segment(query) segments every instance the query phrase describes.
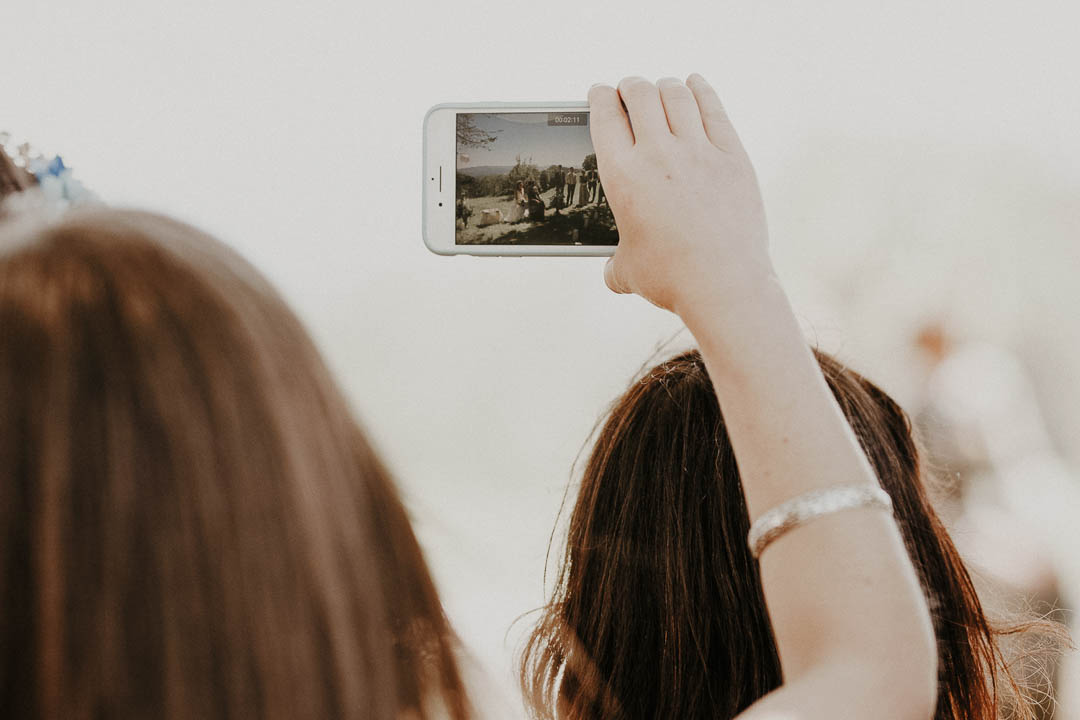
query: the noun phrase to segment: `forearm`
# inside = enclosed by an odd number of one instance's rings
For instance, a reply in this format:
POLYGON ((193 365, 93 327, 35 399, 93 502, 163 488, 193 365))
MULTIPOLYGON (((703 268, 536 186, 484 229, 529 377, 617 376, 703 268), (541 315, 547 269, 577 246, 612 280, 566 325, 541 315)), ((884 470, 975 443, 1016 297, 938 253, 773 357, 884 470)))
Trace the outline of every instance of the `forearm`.
MULTIPOLYGON (((789 693, 798 691, 800 677, 821 676, 822 668, 859 667, 862 674, 885 673, 890 681, 873 694, 843 693, 832 700, 875 704, 856 708, 862 714, 873 711, 876 717, 920 717, 927 696, 932 704, 937 654, 924 597, 891 514, 870 508, 843 511, 796 528, 770 545, 761 560, 762 580, 789 693)), ((740 280, 748 287, 681 313, 700 347, 715 388, 736 457, 751 518, 807 491, 842 484, 877 483, 874 473, 829 389, 782 289, 771 275, 740 280)), ((820 681, 810 684, 820 693, 820 681)))
POLYGON ((842 484, 876 482, 875 475, 832 395, 778 280, 763 271, 758 278, 743 279, 744 288, 717 293, 715 300, 702 298, 680 313, 698 343, 718 397, 736 451, 751 519, 802 492, 842 484))

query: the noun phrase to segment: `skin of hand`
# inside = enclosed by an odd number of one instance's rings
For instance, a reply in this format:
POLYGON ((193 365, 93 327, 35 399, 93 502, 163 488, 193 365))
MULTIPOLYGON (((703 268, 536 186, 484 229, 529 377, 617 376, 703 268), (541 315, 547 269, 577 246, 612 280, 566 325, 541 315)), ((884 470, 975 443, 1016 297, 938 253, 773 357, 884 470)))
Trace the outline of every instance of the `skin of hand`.
POLYGON ((620 244, 605 268, 605 282, 614 292, 638 294, 657 305, 682 315, 689 309, 729 305, 741 294, 774 275, 768 252, 768 233, 763 205, 753 167, 714 89, 696 73, 683 82, 669 77, 654 84, 640 77, 625 78, 616 88, 600 84, 590 88, 591 132, 603 185, 619 230, 620 244))

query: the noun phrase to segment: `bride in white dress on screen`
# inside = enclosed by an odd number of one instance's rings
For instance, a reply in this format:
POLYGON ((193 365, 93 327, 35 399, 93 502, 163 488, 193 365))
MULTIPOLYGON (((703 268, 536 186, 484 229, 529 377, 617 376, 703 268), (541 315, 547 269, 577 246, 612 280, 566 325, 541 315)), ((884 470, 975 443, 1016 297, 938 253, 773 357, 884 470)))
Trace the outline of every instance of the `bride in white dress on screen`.
POLYGON ((514 194, 514 202, 510 213, 509 222, 516 222, 523 219, 527 202, 525 189, 522 181, 517 182, 514 194))

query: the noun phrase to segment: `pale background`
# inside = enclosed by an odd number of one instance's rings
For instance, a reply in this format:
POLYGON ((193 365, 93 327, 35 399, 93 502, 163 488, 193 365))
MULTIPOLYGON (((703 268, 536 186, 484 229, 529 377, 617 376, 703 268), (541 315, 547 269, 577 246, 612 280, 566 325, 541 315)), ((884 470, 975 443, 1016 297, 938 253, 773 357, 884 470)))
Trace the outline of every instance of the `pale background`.
POLYGON ((905 2, 578 3, 184 1, 5 2, 3 63, 0 67, 0 126, 64 156, 80 178, 110 202, 163 210, 204 226, 238 248, 272 278, 306 321, 365 424, 401 481, 452 621, 496 687, 515 702, 512 661, 528 623, 513 620, 541 603, 544 554, 573 461, 601 413, 653 351, 680 328, 677 319, 634 298, 612 296, 602 285, 600 259, 448 259, 427 253, 420 238, 421 119, 429 105, 448 101, 581 100, 592 82, 701 72, 717 86, 756 164, 768 207, 776 261, 810 333, 910 403, 919 396, 919 372, 909 344, 916 324, 940 316, 956 336, 991 339, 1013 349, 1028 364, 1058 447, 1074 469, 1080 464, 1080 288, 1080 123, 1078 7, 1074 2, 905 2))

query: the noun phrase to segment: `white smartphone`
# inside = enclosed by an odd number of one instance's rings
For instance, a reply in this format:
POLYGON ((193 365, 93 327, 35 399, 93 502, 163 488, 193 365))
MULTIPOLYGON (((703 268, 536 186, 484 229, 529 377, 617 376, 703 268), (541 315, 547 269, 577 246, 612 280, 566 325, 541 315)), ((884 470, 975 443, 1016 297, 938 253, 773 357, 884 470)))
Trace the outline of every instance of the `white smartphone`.
POLYGON ((584 102, 560 103, 497 103, 443 104, 432 107, 424 118, 423 237, 426 246, 435 253, 495 256, 554 255, 567 256, 612 256, 618 241, 616 226, 596 169, 596 159, 591 142, 588 105, 584 102))

